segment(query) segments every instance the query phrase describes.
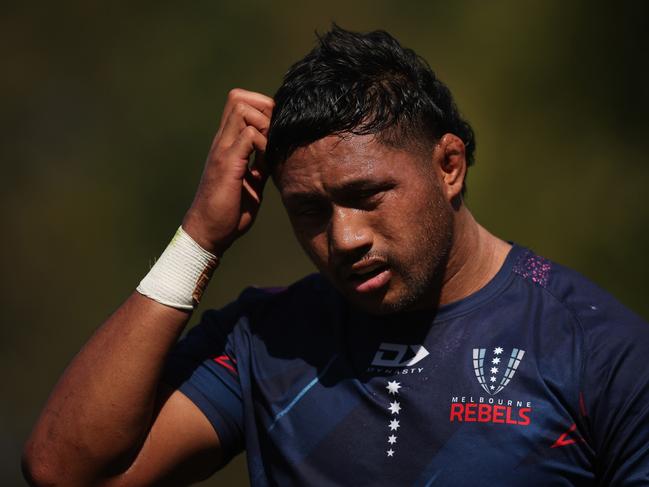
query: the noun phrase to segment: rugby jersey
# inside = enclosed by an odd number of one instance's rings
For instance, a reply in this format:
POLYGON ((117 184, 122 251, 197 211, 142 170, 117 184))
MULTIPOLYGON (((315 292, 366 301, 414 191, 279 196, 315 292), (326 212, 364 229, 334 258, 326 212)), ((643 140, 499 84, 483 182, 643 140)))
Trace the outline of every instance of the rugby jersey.
POLYGON ((536 486, 649 485, 649 325, 587 279, 514 244, 497 276, 475 294, 435 310, 410 312, 378 317, 353 309, 324 278, 315 273, 285 289, 248 289, 234 302, 220 310, 207 311, 170 354, 163 380, 181 391, 201 409, 217 432, 227 459, 246 449, 251 485, 458 486, 536 486))

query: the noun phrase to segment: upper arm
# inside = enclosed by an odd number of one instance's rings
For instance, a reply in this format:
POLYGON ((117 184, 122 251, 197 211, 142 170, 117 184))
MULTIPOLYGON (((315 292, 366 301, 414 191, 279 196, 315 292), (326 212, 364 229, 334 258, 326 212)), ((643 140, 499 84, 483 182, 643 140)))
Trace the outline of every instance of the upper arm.
POLYGON ((649 376, 646 371, 647 357, 649 353, 649 324, 623 316, 620 320, 594 330, 589 341, 589 353, 585 373, 585 391, 587 421, 590 425, 589 432, 596 456, 596 466, 598 478, 603 485, 649 485, 649 376))
POLYGON ((101 485, 108 487, 125 487, 147 485, 185 485, 207 478, 222 466, 223 457, 218 436, 212 425, 198 407, 179 390, 165 392, 160 398, 156 416, 139 452, 130 466, 123 473, 105 480, 101 485))
POLYGON ((147 485, 185 485, 207 478, 243 449, 243 426, 242 395, 236 363, 235 352, 231 344, 232 330, 239 318, 238 307, 233 304, 222 310, 205 312, 200 324, 189 331, 168 356, 161 379, 161 389, 154 412, 151 426, 138 451, 122 468, 119 473, 109 473, 102 485, 106 487, 119 487, 147 485))

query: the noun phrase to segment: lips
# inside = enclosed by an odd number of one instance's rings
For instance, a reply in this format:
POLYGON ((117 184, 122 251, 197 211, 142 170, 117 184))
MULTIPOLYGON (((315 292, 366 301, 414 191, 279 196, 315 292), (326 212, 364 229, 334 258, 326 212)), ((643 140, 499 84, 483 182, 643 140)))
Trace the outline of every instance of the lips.
POLYGON ((391 272, 389 267, 385 261, 376 259, 357 263, 352 266, 348 274, 347 279, 356 291, 360 293, 365 293, 374 291, 386 285, 389 281, 391 276, 391 272))

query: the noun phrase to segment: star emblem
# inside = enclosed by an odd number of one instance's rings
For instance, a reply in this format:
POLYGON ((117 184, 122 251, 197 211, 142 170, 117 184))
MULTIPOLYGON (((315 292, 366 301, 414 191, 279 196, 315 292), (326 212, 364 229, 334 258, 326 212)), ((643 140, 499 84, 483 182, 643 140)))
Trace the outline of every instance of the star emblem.
POLYGON ((496 367, 492 367, 490 370, 491 373, 494 374, 498 373, 498 370, 500 370, 496 367))
POLYGON ((491 376, 490 379, 491 382, 495 382, 496 381, 496 377, 495 376, 491 376))
POLYGON ((386 388, 388 390, 389 394, 397 394, 399 393, 399 389, 402 387, 398 381, 388 381, 386 388))
POLYGON ((393 444, 396 443, 397 439, 398 438, 394 435, 390 435, 387 440, 389 444, 393 444))
POLYGON ((391 420, 389 424, 389 427, 391 431, 396 431, 400 426, 399 420, 393 419, 395 420, 391 420))
POLYGON ((503 352, 503 348, 501 347, 496 347, 493 352, 495 355, 499 355, 503 352))
POLYGON ((393 457, 394 453, 394 450, 390 449, 386 451, 388 457, 393 457))
POLYGON ((400 410, 401 410, 400 403, 396 401, 392 402, 391 402, 389 407, 388 408, 392 414, 399 414, 400 410))
POLYGON ((498 357, 496 357, 492 359, 492 364, 499 364, 500 362, 500 358, 498 357))
POLYGON ((491 385, 490 384, 490 389, 493 390, 495 389, 495 386, 491 385))

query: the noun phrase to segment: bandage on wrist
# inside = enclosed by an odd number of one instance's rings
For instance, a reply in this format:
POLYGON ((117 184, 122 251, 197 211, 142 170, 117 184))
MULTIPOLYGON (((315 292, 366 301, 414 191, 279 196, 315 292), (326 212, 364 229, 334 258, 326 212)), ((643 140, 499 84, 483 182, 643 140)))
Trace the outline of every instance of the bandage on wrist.
POLYGON ((189 236, 180 226, 167 247, 137 288, 138 292, 162 304, 179 309, 191 310, 199 303, 214 270, 218 265, 219 261, 218 257, 204 249, 189 236))

